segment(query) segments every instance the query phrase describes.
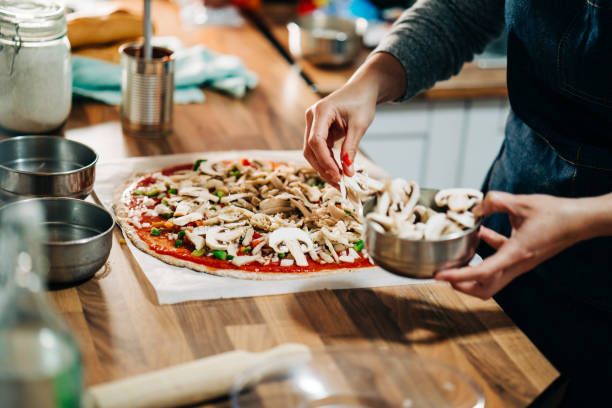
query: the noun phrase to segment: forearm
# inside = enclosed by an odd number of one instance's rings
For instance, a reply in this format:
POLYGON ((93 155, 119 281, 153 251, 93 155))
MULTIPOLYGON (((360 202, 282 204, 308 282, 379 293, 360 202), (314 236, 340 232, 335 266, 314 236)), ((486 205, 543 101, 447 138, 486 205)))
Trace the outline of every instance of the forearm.
POLYGON ((399 99, 405 92, 406 86, 406 80, 404 70, 400 61, 393 56, 387 53, 381 52, 370 56, 359 68, 347 82, 347 86, 363 87, 367 87, 369 92, 374 92, 377 104, 399 99))
POLYGON ((471 60, 474 54, 482 51, 489 41, 499 34, 503 27, 504 0, 420 0, 415 6, 405 12, 395 24, 393 29, 382 41, 373 53, 385 52, 393 55, 402 65, 406 83, 401 96, 395 99, 408 99, 420 91, 434 85, 436 81, 448 78, 459 72, 464 62, 471 60))
POLYGON ((571 218, 572 222, 576 225, 575 228, 578 232, 577 233, 581 240, 589 239, 601 236, 612 236, 612 193, 600 196, 576 199, 574 200, 571 218))

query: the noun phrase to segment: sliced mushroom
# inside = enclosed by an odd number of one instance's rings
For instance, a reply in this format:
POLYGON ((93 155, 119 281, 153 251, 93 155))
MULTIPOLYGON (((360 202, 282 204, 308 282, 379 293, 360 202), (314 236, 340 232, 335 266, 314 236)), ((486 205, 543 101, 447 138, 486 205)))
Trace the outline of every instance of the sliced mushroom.
POLYGON ((174 218, 172 221, 175 225, 182 226, 186 225, 192 222, 198 221, 203 219, 203 215, 200 213, 191 213, 180 217, 174 218))
POLYGON ((449 222, 446 227, 443 231, 443 236, 450 235, 456 233, 461 232, 465 229, 462 226, 455 222, 449 222))
POLYGON ((182 201, 178 203, 174 212, 174 216, 176 217, 185 215, 191 212, 192 212, 192 206, 189 202, 185 201, 182 201))
POLYGON ((323 190, 322 201, 325 202, 339 202, 342 200, 342 196, 340 192, 336 188, 329 186, 323 190))
POLYGON ((178 190, 178 194, 181 196, 199 197, 204 191, 208 192, 208 190, 201 187, 195 187, 191 186, 193 187, 188 187, 182 188, 178 190))
POLYGON ((476 219, 472 212, 467 211, 459 213, 452 211, 448 211, 446 214, 448 218, 456 222, 460 225, 466 228, 474 228, 476 223, 476 219))
POLYGON ((189 241, 193 244, 196 250, 201 250, 205 245, 205 239, 203 236, 195 234, 194 232, 187 230, 185 230, 185 235, 189 241))
POLYGON ((268 181, 275 187, 280 190, 281 190, 284 188, 284 184, 282 182, 278 177, 277 174, 272 174, 267 177, 267 181, 268 181))
POLYGON ((333 259, 337 264, 339 261, 339 259, 337 254, 332 244, 328 238, 326 237, 324 240, 326 246, 330 253, 333 258, 333 259))
POLYGON ((235 194, 231 194, 227 196, 222 197, 220 201, 222 203, 229 203, 248 196, 250 194, 246 193, 237 193, 235 194))
POLYGON ((390 231, 394 228, 395 224, 394 220, 390 217, 374 212, 367 214, 366 219, 373 221, 378 224, 382 226, 385 230, 390 231))
POLYGON ((306 231, 296 228, 279 228, 271 233, 269 237, 269 246, 277 252, 284 252, 289 251, 299 266, 307 266, 308 263, 304 253, 314 250, 314 245, 309 235, 306 231))
POLYGON ((318 261, 319 259, 319 257, 317 253, 316 249, 309 252, 308 253, 309 255, 313 261, 318 261))
POLYGON ((249 227, 246 232, 242 241, 242 243, 244 246, 248 246, 250 244, 253 237, 255 231, 254 230, 252 227, 249 227))
POLYGON ((242 208, 229 206, 225 207, 218 211, 218 215, 219 219, 225 222, 235 222, 245 218, 250 218, 255 214, 248 210, 242 208))
POLYGON ((160 203, 154 208, 154 212, 158 215, 169 215, 173 213, 173 211, 167 206, 160 203))
POLYGON ((342 209, 338 208, 334 203, 328 203, 325 208, 328 212, 328 216, 333 220, 334 224, 339 221, 341 220, 345 220, 352 219, 350 215, 345 213, 342 209))
POLYGON ((142 205, 146 207, 151 207, 149 206, 155 205, 156 201, 152 198, 148 197, 145 196, 142 201, 142 205))
POLYGON ((314 186, 308 186, 307 184, 301 183, 301 184, 305 190, 307 198, 308 198, 310 202, 315 203, 319 201, 321 199, 322 195, 321 191, 318 187, 314 186))
POLYGON ((206 234, 206 244, 209 248, 217 250, 227 250, 230 244, 238 240, 240 236, 244 233, 244 228, 239 227, 239 228, 232 229, 222 226, 214 226, 209 228, 206 234))
POLYGON ((290 203, 301 212, 303 216, 309 216, 312 214, 310 210, 305 207, 300 201, 291 199, 293 200, 290 200, 290 203))
POLYGON ((481 202, 483 198, 483 193, 475 189, 461 188, 451 188, 449 189, 440 190, 435 196, 435 202, 437 206, 442 207, 447 206, 451 211, 458 212, 463 212, 469 210, 476 204, 481 202))
POLYGON ((385 189, 381 195, 377 198, 377 204, 375 209, 374 212, 380 215, 386 216, 388 213, 389 207, 391 203, 391 201, 389 193, 385 189))
POLYGON ((414 208, 415 208, 420 197, 420 187, 416 182, 412 181, 409 185, 410 189, 410 197, 408 201, 405 205, 402 211, 401 216, 402 219, 407 219, 412 216, 414 212, 414 208))
POLYGON ((252 255, 250 256, 235 256, 230 262, 235 265, 238 266, 242 266, 252 262, 254 262, 260 259, 262 257, 259 255, 252 255))
POLYGON ((446 215, 441 213, 437 213, 430 217, 425 226, 424 237, 428 240, 436 240, 441 238, 444 230, 450 222, 446 217, 446 215))
POLYGON ((214 176, 222 176, 224 175, 222 171, 215 168, 219 163, 220 162, 216 162, 206 161, 200 164, 199 168, 198 168, 201 173, 214 176))
POLYGON ((201 226, 197 227, 192 230, 191 231, 192 234, 197 235, 205 235, 207 232, 211 227, 207 226, 201 226))
POLYGON ((317 205, 310 202, 305 196, 300 189, 296 187, 297 188, 293 188, 289 189, 297 198, 302 204, 310 208, 315 208, 318 206, 317 205))
POLYGON ((264 240, 257 245, 255 246, 251 252, 254 255, 256 255, 260 253, 263 248, 267 243, 267 239, 265 240, 264 240))
POLYGON ((276 223, 274 219, 268 215, 260 213, 254 214, 254 216, 250 218, 251 225, 258 229, 268 231, 272 231, 280 226, 276 223))
POLYGON ((430 217, 436 214, 436 211, 430 208, 426 207, 422 205, 417 205, 414 210, 414 214, 417 215, 417 216, 416 220, 419 221, 426 224, 430 217))
POLYGON ((325 262, 326 263, 332 263, 334 262, 334 258, 324 251, 320 251, 318 255, 320 256, 321 260, 325 262))
POLYGON ((233 257, 237 257, 238 245, 236 242, 231 242, 227 247, 227 254, 232 256, 233 257))

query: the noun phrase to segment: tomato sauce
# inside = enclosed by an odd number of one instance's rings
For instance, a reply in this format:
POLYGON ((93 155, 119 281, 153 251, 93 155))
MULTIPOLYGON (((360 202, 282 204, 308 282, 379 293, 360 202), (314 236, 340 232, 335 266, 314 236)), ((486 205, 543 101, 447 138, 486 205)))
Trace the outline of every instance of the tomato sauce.
POLYGON ((138 182, 137 187, 147 187, 155 183, 156 181, 156 179, 150 176, 144 178, 138 182))
MULTIPOLYGON (((276 262, 270 262, 267 266, 254 262, 241 266, 237 266, 228 261, 223 261, 211 256, 195 256, 191 254, 194 248, 188 241, 176 249, 173 241, 163 235, 157 236, 150 235, 151 227, 136 228, 138 236, 154 251, 159 254, 166 255, 216 269, 230 269, 250 272, 271 273, 311 273, 326 270, 365 268, 373 266, 368 257, 361 257, 350 263, 332 263, 320 264, 307 257, 308 266, 299 266, 295 264, 291 266, 280 266, 280 260, 276 262)), ((191 169, 193 164, 185 164, 162 170, 162 174, 168 176, 180 171, 191 169)), ((166 220, 161 217, 144 216, 140 219, 141 223, 165 222, 166 220)), ((151 176, 141 179, 136 186, 143 187, 153 184, 156 180, 151 176)), ((138 200, 132 199, 128 204, 131 209, 139 205, 138 200)), ((156 203, 160 202, 156 198, 156 203)))
POLYGON ((169 176, 180 171, 189 170, 193 169, 193 164, 182 164, 184 165, 179 165, 163 169, 161 173, 166 176, 169 176))

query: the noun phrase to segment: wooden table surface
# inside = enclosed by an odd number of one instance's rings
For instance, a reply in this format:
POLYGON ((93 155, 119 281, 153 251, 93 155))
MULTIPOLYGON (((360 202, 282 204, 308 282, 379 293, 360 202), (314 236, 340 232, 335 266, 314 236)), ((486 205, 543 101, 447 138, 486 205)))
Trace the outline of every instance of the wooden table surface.
MULTIPOLYGON (((484 390, 488 407, 525 407, 558 376, 557 372, 492 300, 482 301, 459 294, 444 284, 435 283, 391 288, 321 291, 262 297, 189 302, 173 305, 159 305, 152 287, 125 245, 120 244, 121 234, 117 228, 113 235, 113 246, 107 266, 89 281, 73 288, 51 291, 51 295, 81 344, 87 384, 91 385, 122 378, 234 349, 262 350, 284 342, 300 342, 312 346, 374 343, 407 350, 448 363, 469 374, 484 390)), ((299 149, 302 143, 305 109, 318 98, 259 32, 249 24, 240 28, 182 28, 173 3, 153 2, 153 12, 159 34, 178 34, 187 46, 200 43, 216 50, 237 55, 260 76, 260 85, 243 100, 236 100, 206 89, 206 103, 175 106, 174 135, 156 141, 130 138, 121 133, 118 108, 88 101, 76 102, 64 132, 65 136, 92 146, 103 159, 160 154, 237 149, 299 149)), ((224 406, 226 402, 220 401, 213 406, 224 406)))
MULTIPOLYGON (((459 74, 445 81, 440 81, 432 88, 423 92, 416 96, 417 99, 431 100, 470 99, 501 97, 507 97, 506 74, 506 68, 492 68, 484 69, 480 68, 474 63, 466 63, 459 74)), ((319 67, 303 59, 296 58, 295 62, 315 85, 319 94, 324 96, 340 88, 351 76, 372 50, 363 49, 353 63, 340 67, 319 67)), ((255 15, 270 31, 282 47, 288 52, 288 31, 285 25, 296 17, 296 5, 281 3, 264 4, 262 11, 255 15)))

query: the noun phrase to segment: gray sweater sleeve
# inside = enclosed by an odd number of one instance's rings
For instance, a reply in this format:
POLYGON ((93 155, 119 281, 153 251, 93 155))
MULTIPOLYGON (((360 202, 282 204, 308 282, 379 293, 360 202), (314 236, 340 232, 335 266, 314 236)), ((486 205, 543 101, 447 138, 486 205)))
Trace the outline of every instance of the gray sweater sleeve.
POLYGON ((432 87, 436 81, 446 79, 458 73, 464 62, 472 60, 474 54, 482 51, 489 41, 501 33, 503 26, 504 0, 419 0, 413 7, 405 11, 372 54, 379 52, 386 52, 397 58, 402 64, 406 73, 407 90, 401 100, 409 99, 422 90, 432 87))

